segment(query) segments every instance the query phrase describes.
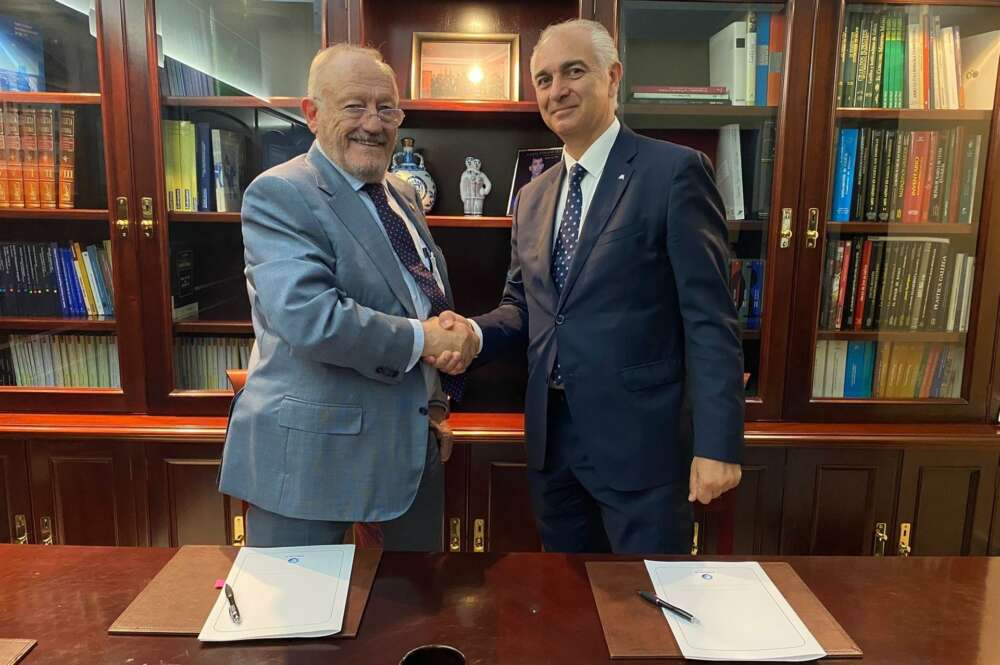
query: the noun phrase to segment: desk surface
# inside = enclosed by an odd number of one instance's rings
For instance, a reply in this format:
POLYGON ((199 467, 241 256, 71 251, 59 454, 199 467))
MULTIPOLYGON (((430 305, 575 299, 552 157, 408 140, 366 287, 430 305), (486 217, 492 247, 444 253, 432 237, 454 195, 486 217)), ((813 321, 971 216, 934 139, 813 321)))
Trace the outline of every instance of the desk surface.
MULTIPOLYGON (((193 637, 109 636, 106 629, 175 551, 171 549, 0 545, 0 638, 35 638, 39 643, 23 662, 27 665, 83 663, 88 665, 277 664, 362 663, 368 665, 395 665, 406 650, 427 643, 448 643, 465 652, 469 664, 552 665, 610 663, 583 563, 596 557, 549 554, 423 554, 385 553, 357 640, 279 641, 203 646, 193 637)), ((787 557, 788 561, 866 653, 862 662, 866 665, 997 665, 1000 661, 1000 558, 921 558, 787 557)), ((643 664, 681 662, 644 660, 643 664)))

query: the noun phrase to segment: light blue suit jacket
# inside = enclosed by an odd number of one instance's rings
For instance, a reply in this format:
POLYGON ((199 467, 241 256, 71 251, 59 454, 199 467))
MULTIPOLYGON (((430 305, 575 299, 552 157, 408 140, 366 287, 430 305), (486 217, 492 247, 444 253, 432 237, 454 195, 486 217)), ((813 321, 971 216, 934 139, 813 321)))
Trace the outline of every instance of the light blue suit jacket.
MULTIPOLYGON (((247 281, 256 342, 245 387, 233 402, 220 474, 219 490, 281 515, 307 519, 342 521, 384 521, 404 514, 414 499, 424 467, 428 437, 428 390, 419 367, 405 371, 413 350, 414 332, 410 319, 418 318, 393 249, 362 200, 314 143, 309 152, 260 174, 245 191, 242 212, 247 281)), ((444 257, 434 243, 411 187, 389 176, 385 184, 434 253, 449 303, 453 303, 444 257)), ((429 401, 446 401, 440 392, 429 401)))

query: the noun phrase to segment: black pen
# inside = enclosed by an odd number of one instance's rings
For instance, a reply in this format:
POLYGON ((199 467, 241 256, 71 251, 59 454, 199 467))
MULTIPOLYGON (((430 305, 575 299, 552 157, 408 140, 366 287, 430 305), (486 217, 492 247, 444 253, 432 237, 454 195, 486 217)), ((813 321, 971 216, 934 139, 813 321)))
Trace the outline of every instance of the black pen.
POLYGON ((238 624, 241 622, 240 615, 231 586, 228 583, 224 585, 224 593, 228 602, 229 613, 233 623, 238 624))
POLYGON ((652 604, 667 610, 690 622, 696 622, 694 615, 676 606, 671 604, 652 593, 640 590, 636 591, 643 599, 652 604))

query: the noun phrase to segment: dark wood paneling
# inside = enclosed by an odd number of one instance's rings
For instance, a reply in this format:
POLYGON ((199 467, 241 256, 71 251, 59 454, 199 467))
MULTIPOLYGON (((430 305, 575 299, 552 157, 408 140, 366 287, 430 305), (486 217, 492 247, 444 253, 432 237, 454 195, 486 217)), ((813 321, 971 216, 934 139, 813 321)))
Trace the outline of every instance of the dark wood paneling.
POLYGON ((150 444, 146 447, 146 464, 148 480, 150 543, 155 546, 177 546, 189 544, 232 544, 234 529, 233 518, 242 515, 238 502, 218 492, 217 479, 222 450, 220 445, 162 445, 150 444))
POLYGON ((469 464, 471 445, 467 443, 455 443, 451 456, 445 465, 445 485, 444 522, 445 536, 444 551, 468 551, 467 531, 468 521, 468 496, 469 464))
POLYGON ((994 490, 995 498, 992 514, 991 536, 988 553, 993 556, 1000 556, 1000 473, 998 471, 994 490))
POLYGON ((911 523, 910 547, 914 555, 984 555, 987 551, 996 482, 998 456, 995 452, 906 450, 904 456, 900 486, 896 532, 892 542, 893 551, 898 550, 899 528, 902 523, 911 523))
POLYGON ((747 448, 740 487, 736 488, 735 515, 733 526, 733 554, 777 554, 779 547, 779 535, 781 520, 781 506, 785 475, 786 450, 767 448, 747 448))
POLYGON ((23 517, 29 538, 28 542, 32 542, 30 524, 31 526, 30 501, 25 443, 21 442, 0 442, 0 543, 15 543, 19 535, 15 524, 18 515, 23 517))
POLYGON ((862 555, 873 552, 873 536, 876 523, 883 522, 890 526, 894 510, 896 485, 901 453, 897 450, 833 449, 793 450, 788 451, 781 537, 781 554, 862 555))
POLYGON ((51 520, 53 543, 58 544, 103 545, 136 545, 138 541, 135 503, 133 489, 133 469, 141 457, 141 447, 124 442, 110 443, 37 442, 28 443, 35 541, 41 543, 45 536, 42 526, 44 517, 51 520))
POLYGON ((475 521, 479 519, 485 520, 485 551, 501 552, 526 551, 541 551, 541 545, 534 521, 527 481, 524 444, 519 443, 486 443, 472 446, 469 479, 469 516, 468 535, 469 549, 473 549, 475 521))

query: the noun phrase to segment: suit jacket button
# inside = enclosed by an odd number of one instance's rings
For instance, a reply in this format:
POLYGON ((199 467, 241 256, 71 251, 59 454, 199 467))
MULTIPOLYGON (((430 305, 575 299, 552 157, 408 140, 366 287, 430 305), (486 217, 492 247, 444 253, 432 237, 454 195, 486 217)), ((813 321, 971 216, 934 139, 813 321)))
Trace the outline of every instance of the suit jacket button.
POLYGON ((556 316, 555 321, 556 325, 561 325, 564 321, 564 315, 560 314, 556 316))
POLYGON ((420 407, 418 411, 419 411, 420 415, 424 415, 424 416, 428 415, 428 409, 425 407, 420 407))
POLYGON ((377 367, 375 371, 377 373, 375 374, 384 375, 386 372, 384 367, 377 367))

